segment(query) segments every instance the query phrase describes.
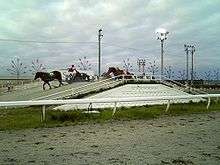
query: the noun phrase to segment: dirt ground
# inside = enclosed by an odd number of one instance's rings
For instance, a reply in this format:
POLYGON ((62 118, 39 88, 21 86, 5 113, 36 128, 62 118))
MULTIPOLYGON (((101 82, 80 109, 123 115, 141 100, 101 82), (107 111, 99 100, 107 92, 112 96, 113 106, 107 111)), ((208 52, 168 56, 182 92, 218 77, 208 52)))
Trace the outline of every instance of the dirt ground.
POLYGON ((103 124, 92 124, 53 128, 33 129, 14 131, 0 131, 0 164, 87 164, 159 164, 190 165, 194 164, 215 165, 220 164, 220 112, 212 112, 208 114, 196 114, 188 116, 170 117, 166 117, 158 119, 145 121, 141 120, 131 121, 116 121, 103 124))

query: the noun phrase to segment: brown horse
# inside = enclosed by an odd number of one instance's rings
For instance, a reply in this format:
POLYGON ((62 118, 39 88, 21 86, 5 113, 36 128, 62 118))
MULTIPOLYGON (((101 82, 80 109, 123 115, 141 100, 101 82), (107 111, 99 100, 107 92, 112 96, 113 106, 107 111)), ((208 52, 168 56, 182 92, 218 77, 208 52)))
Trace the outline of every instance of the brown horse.
POLYGON ((109 67, 108 71, 106 71, 108 72, 104 74, 108 77, 109 77, 111 72, 112 74, 113 72, 114 76, 118 76, 123 75, 126 77, 124 78, 131 78, 131 75, 133 75, 129 72, 127 72, 118 68, 113 67, 109 67))
POLYGON ((45 90, 45 86, 47 83, 50 88, 51 90, 51 86, 49 82, 55 80, 56 78, 59 82, 59 86, 63 85, 62 80, 62 76, 60 72, 58 71, 53 71, 49 73, 47 72, 37 72, 34 79, 35 80, 39 78, 43 81, 44 81, 43 88, 43 90, 45 90))

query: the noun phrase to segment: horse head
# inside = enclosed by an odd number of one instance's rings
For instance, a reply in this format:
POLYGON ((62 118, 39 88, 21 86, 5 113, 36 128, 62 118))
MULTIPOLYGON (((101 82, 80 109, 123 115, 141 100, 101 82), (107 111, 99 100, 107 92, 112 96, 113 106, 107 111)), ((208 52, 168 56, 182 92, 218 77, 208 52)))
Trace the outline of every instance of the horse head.
POLYGON ((114 67, 109 67, 108 72, 107 71, 106 75, 109 75, 111 72, 115 74, 116 72, 116 68, 114 67))
POLYGON ((41 72, 36 72, 34 79, 35 80, 39 78, 40 78, 41 74, 41 72))

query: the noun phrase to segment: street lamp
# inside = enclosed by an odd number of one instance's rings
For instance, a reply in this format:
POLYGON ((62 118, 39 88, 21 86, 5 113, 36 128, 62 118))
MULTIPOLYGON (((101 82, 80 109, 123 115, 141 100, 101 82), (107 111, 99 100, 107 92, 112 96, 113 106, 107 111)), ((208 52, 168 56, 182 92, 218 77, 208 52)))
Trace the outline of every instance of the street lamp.
POLYGON ((101 74, 101 38, 103 37, 102 30, 103 29, 99 29, 98 34, 98 45, 99 49, 98 54, 98 78, 100 78, 101 74))
POLYGON ((164 71, 163 67, 164 67, 163 61, 164 49, 163 51, 164 43, 164 42, 167 38, 167 36, 169 33, 166 29, 162 28, 160 28, 156 30, 157 37, 158 38, 156 39, 161 41, 161 80, 163 77, 163 69, 164 71))

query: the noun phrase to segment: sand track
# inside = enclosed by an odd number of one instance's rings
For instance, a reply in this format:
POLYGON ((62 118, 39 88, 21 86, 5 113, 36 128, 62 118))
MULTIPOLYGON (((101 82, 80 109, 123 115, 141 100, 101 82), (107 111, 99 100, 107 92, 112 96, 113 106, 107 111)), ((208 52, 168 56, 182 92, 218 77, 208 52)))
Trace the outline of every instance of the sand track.
POLYGON ((189 165, 194 164, 215 165, 220 164, 220 112, 213 112, 208 114, 196 114, 188 116, 170 117, 166 117, 158 119, 145 121, 141 120, 133 121, 115 121, 111 123, 81 125, 64 127, 20 130, 18 131, 0 131, 0 164, 178 164, 189 165))

